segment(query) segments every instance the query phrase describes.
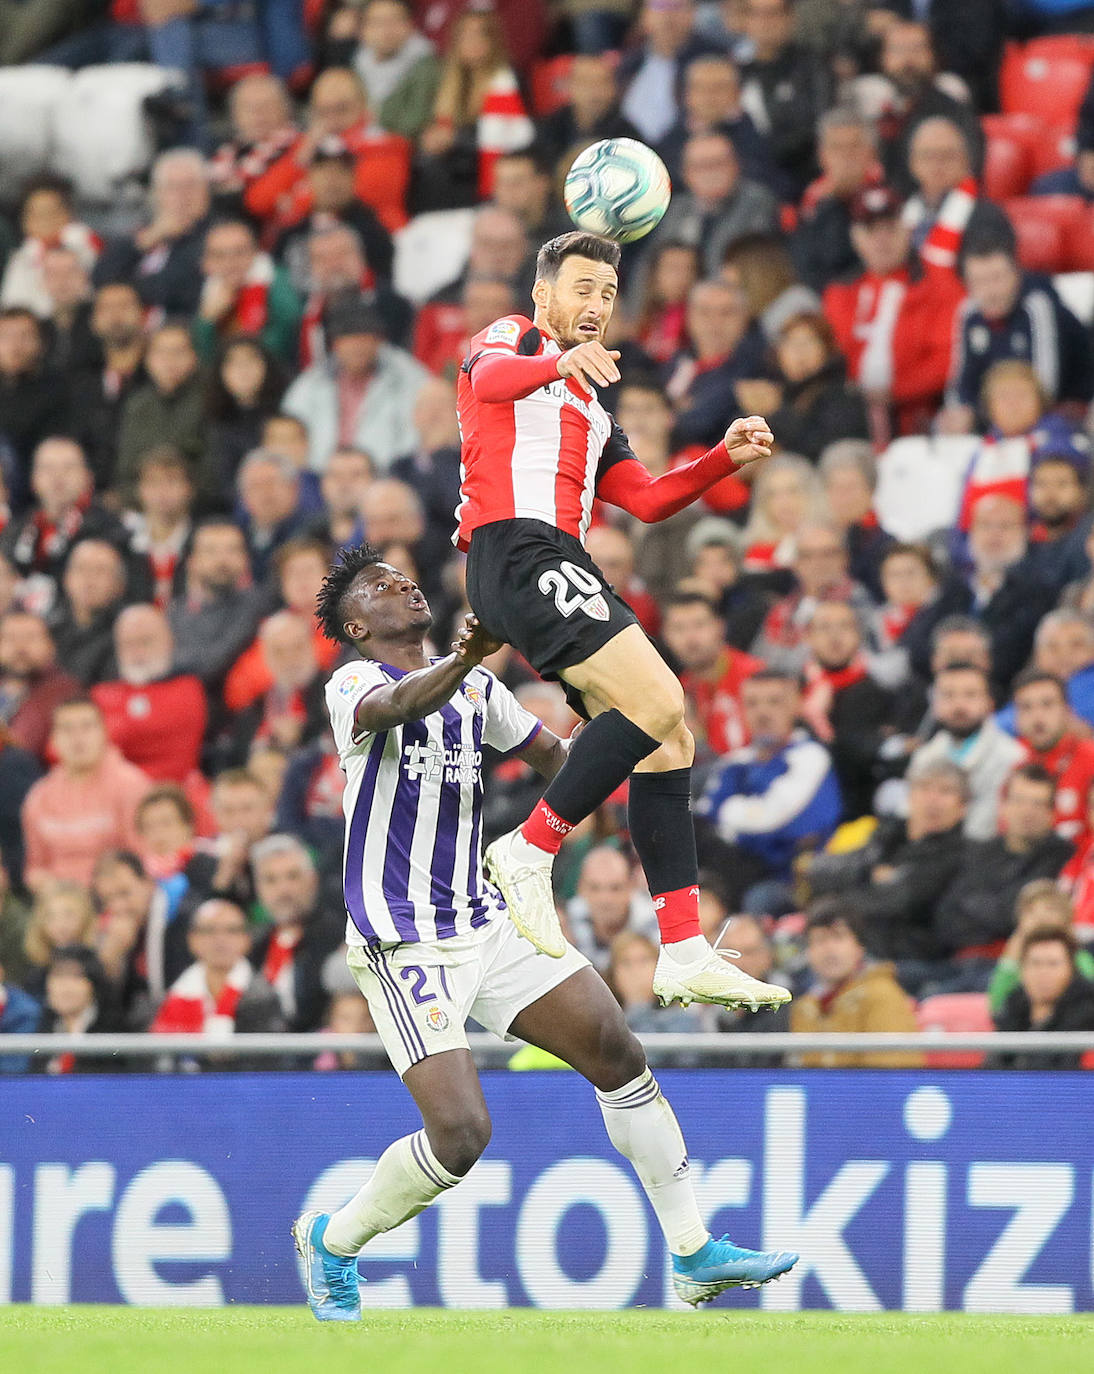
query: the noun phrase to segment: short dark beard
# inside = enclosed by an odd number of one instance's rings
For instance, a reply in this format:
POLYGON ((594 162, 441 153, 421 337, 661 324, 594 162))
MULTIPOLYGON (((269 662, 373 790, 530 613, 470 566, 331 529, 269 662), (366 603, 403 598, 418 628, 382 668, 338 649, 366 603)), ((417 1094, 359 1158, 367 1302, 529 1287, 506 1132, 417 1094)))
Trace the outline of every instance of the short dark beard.
POLYGON ((984 721, 980 721, 967 726, 956 726, 948 724, 944 722, 940 722, 945 730, 957 739, 963 742, 979 732, 979 730, 983 727, 984 721))

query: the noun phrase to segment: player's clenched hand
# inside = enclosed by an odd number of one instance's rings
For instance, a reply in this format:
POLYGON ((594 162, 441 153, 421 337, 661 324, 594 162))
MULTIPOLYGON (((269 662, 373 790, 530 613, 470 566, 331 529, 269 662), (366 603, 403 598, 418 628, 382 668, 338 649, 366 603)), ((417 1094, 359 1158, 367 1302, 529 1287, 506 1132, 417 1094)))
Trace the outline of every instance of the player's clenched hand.
POLYGON ((465 624, 458 631, 452 645, 453 650, 459 659, 469 666, 476 666, 484 659, 501 648, 503 643, 491 637, 474 615, 469 612, 465 617, 465 624))
POLYGON ((774 439, 766 420, 759 416, 750 416, 737 419, 727 429, 724 439, 725 445, 735 462, 741 466, 771 456, 774 439))
POLYGON ((560 377, 573 377, 587 394, 592 395, 592 384, 607 387, 620 380, 620 373, 616 363, 620 356, 619 350, 608 350, 598 342, 591 341, 579 345, 563 353, 558 359, 557 368, 560 377))

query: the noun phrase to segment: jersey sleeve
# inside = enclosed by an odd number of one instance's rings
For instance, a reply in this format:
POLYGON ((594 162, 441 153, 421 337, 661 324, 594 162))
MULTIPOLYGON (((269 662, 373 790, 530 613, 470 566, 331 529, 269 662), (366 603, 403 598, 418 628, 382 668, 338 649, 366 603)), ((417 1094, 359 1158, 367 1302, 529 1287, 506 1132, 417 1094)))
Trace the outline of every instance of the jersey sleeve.
POLYGON ((558 379, 558 353, 544 354, 540 352, 542 337, 539 330, 524 316, 508 316, 496 321, 472 340, 461 370, 469 377, 472 391, 478 401, 489 403, 503 403, 523 398, 549 382, 558 379))
POLYGON ((738 465, 732 458, 723 441, 692 461, 678 466, 654 478, 634 453, 618 424, 613 419, 611 432, 603 450, 597 474, 596 490, 601 499, 618 506, 646 523, 663 520, 683 509, 715 484, 738 471, 738 465))
POLYGON ((388 678, 379 664, 361 661, 339 668, 329 680, 325 690, 326 702, 339 755, 343 757, 359 748, 372 735, 370 731, 355 731, 355 712, 360 702, 368 693, 387 682, 388 678))
POLYGON ((483 736, 484 743, 502 753, 511 753, 521 749, 531 742, 542 728, 542 722, 534 715, 521 706, 511 691, 507 688, 492 674, 487 674, 484 689, 486 696, 486 721, 483 736))

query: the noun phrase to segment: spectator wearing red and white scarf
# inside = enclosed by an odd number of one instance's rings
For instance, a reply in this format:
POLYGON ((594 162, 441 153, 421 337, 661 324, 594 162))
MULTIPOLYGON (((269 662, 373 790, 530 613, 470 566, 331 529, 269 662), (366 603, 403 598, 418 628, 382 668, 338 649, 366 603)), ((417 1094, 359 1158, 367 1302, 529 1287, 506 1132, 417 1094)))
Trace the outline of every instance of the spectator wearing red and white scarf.
POLYGON ((62 247, 73 252, 88 272, 93 267, 102 248, 102 240, 87 226, 73 219, 70 189, 63 181, 47 178, 30 186, 24 194, 21 210, 21 225, 25 239, 8 259, 0 289, 0 307, 26 307, 45 320, 53 313, 53 303, 44 281, 43 262, 48 249, 62 247))
POLYGON ((248 187, 296 142, 300 133, 293 123, 290 100, 284 85, 276 76, 256 73, 242 78, 232 87, 229 97, 229 113, 232 125, 232 138, 220 146, 209 162, 209 180, 217 205, 239 209, 248 187))
POLYGON ((973 170, 968 140, 958 124, 942 115, 923 120, 912 135, 909 152, 909 168, 919 190, 904 206, 903 218, 912 235, 913 245, 926 265, 956 272, 961 247, 967 233, 977 236, 988 229, 994 231, 999 242, 1013 242, 1013 233, 1004 213, 988 201, 981 199, 973 170))
POLYGON ((1083 847, 1089 837, 1087 800, 1094 782, 1094 741, 1076 732, 1076 720, 1069 705, 1065 682, 1050 672, 1034 667, 1023 671, 1015 681, 1013 696, 1016 728, 1020 741, 1026 747, 1029 762, 1042 765, 1055 782, 1054 821, 1057 834, 1083 847))
POLYGON ((273 353, 288 363, 295 362, 301 306, 286 272, 275 265, 270 255, 260 251, 252 228, 241 219, 213 224, 206 236, 202 260, 204 276, 199 312, 193 323, 194 346, 207 359, 213 356, 218 342, 239 335, 255 336, 273 353))
POLYGON ((724 624, 710 601, 699 592, 677 592, 665 605, 663 631, 665 643, 679 667, 692 730, 701 749, 704 744, 711 755, 722 757, 750 742, 741 701, 741 690, 744 682, 764 665, 762 661, 727 644, 724 637, 724 624))
POLYGON ((273 924, 255 946, 253 962, 275 990, 290 1031, 313 1031, 321 1028, 328 997, 322 979, 324 962, 342 943, 345 922, 326 910, 320 900, 319 876, 310 852, 295 836, 282 834, 270 836, 254 845, 250 854, 258 901, 273 924))
POLYGON ((195 960, 170 987, 149 1028, 152 1034, 186 1033, 205 1036, 212 1040, 225 1040, 237 1032, 280 1032, 286 1028, 276 992, 248 960, 250 937, 246 914, 236 902, 216 896, 202 903, 193 913, 187 941, 195 960))

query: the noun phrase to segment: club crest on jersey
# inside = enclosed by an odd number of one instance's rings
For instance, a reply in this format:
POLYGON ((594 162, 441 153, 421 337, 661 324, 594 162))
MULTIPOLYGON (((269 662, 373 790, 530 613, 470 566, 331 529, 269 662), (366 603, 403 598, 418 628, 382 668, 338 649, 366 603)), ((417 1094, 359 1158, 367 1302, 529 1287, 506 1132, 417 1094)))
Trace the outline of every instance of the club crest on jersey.
POLYGON ((366 678, 358 673, 350 673, 341 680, 337 690, 342 697, 348 700, 358 695, 360 690, 366 683, 366 678))
POLYGON ((603 595, 599 593, 581 603, 580 610, 591 619, 607 623, 610 617, 609 607, 603 595))
POLYGON ((427 1025, 432 1031, 442 1032, 449 1028, 450 1021, 448 1015, 442 1008, 435 1006, 429 1009, 425 1017, 427 1025))
POLYGON ((507 319, 502 319, 491 325, 485 336, 484 344, 502 343, 514 346, 519 342, 520 334, 520 326, 515 320, 507 319))
POLYGON ((482 714, 484 709, 485 703, 482 691, 478 687, 470 686, 465 683, 462 690, 465 697, 472 705, 475 710, 478 714, 482 714))

